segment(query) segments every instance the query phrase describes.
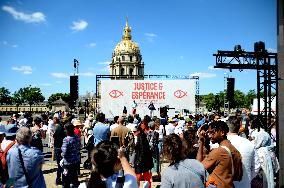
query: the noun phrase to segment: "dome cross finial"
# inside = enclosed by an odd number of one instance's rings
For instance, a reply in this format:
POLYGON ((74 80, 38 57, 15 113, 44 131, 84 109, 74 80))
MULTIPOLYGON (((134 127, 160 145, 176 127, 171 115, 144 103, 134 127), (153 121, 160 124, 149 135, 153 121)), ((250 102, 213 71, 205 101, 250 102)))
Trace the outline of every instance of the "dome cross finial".
POLYGON ((126 17, 126 23, 124 29, 124 33, 122 38, 125 40, 131 40, 132 36, 131 38, 131 29, 128 25, 128 17, 126 17))

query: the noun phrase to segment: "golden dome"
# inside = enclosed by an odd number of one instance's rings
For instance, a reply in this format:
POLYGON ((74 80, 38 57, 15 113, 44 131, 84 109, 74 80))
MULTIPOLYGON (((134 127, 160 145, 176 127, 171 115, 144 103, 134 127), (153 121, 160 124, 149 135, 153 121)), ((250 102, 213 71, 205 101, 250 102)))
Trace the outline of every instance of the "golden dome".
POLYGON ((139 53, 140 55, 140 50, 137 44, 131 40, 132 36, 131 35, 131 29, 128 25, 128 20, 126 20, 126 24, 124 29, 124 33, 122 37, 122 39, 116 46, 114 50, 115 55, 116 54, 125 53, 139 53))

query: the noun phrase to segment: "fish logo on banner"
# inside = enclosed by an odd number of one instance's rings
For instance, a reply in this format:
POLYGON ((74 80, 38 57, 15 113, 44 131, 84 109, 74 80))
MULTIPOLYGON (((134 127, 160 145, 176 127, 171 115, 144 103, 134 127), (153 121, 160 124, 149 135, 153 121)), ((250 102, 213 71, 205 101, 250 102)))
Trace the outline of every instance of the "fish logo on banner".
POLYGON ((177 90, 174 92, 174 96, 177 98, 182 98, 186 96, 187 96, 187 92, 181 90, 177 90))
POLYGON ((118 90, 113 90, 109 92, 110 97, 115 98, 119 98, 117 97, 123 96, 123 92, 122 92, 118 90))

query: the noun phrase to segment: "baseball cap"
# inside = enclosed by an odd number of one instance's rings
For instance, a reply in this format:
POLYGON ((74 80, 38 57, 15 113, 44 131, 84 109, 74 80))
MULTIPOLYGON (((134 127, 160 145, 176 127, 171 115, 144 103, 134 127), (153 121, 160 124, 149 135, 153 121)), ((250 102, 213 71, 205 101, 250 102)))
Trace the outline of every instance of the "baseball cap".
POLYGON ((16 135, 17 130, 20 129, 15 125, 17 124, 9 124, 5 126, 6 131, 5 134, 7 136, 12 136, 16 135))
POLYGON ((5 134, 6 132, 5 126, 1 124, 0 125, 0 134, 5 134))

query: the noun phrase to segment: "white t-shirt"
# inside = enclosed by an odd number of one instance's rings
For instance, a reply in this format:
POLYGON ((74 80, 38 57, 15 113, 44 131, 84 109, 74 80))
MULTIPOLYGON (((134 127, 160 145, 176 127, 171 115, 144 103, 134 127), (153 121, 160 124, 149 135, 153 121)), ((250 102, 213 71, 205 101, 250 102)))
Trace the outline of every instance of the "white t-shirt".
POLYGON ((256 175, 255 170, 257 170, 255 167, 255 153, 254 146, 248 139, 241 137, 237 135, 232 135, 228 134, 227 137, 228 139, 231 143, 240 153, 242 158, 243 170, 243 176, 241 181, 240 182, 236 181, 234 182, 235 188, 238 188, 251 187, 251 182, 252 178, 256 175))
MULTIPOLYGON (((129 174, 125 174, 125 179, 124 183, 123 188, 138 188, 138 186, 137 181, 135 176, 129 174)), ((106 187, 109 188, 115 188, 117 176, 117 174, 115 174, 109 177, 105 180, 106 184, 106 187)), ((78 188, 87 188, 86 183, 81 183, 78 188)))
POLYGON ((174 133, 175 127, 172 123, 169 123, 169 124, 165 126, 166 134, 166 135, 170 135, 170 134, 174 133))
POLYGON ((119 126, 116 122, 114 125, 113 123, 110 127, 110 131, 111 131, 115 128, 119 126))
POLYGON ((137 125, 138 124, 132 123, 128 123, 126 126, 128 129, 133 130, 137 125))

